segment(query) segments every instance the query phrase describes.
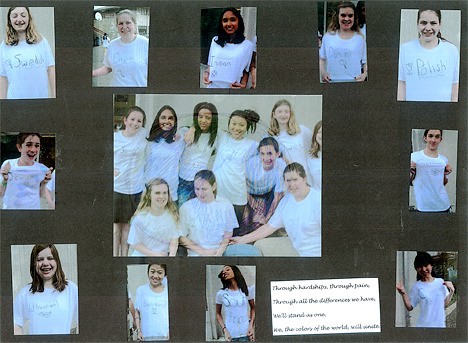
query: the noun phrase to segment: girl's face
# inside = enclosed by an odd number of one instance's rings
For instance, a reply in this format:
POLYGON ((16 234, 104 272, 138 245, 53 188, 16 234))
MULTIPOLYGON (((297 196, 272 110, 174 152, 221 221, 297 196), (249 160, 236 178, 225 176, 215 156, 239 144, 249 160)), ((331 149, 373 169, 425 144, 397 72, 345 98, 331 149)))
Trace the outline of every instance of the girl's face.
POLYGON ((424 139, 426 143, 426 147, 430 150, 437 150, 439 145, 442 140, 442 136, 440 130, 429 130, 427 134, 424 138, 424 139))
POLYGON ((159 124, 161 129, 165 131, 169 131, 173 129, 175 124, 175 117, 171 110, 167 109, 161 113, 161 114, 159 118, 159 124))
POLYGON ((354 23, 354 11, 351 7, 347 7, 345 8, 340 8, 338 16, 339 24, 340 26, 340 30, 345 31, 350 31, 354 23))
POLYGON ((225 280, 229 280, 234 278, 234 272, 230 266, 225 266, 223 269, 222 274, 222 278, 225 280))
POLYGON ((215 200, 215 196, 214 192, 216 188, 216 182, 212 187, 209 182, 201 178, 197 178, 194 182, 195 193, 199 201, 203 202, 204 203, 209 203, 215 200))
POLYGON ((322 145, 322 127, 320 127, 320 128, 317 132, 316 137, 316 141, 320 147, 321 149, 322 145))
POLYGON ((275 164, 276 159, 278 158, 280 153, 275 151, 275 149, 273 145, 268 145, 260 147, 259 151, 262 162, 263 169, 269 171, 267 170, 272 170, 275 164))
POLYGON ((158 208, 165 208, 168 202, 168 195, 169 191, 167 185, 165 184, 160 184, 156 185, 151 186, 151 204, 157 207, 158 208))
POLYGON ((40 139, 38 136, 34 135, 29 135, 20 146, 17 144, 18 151, 22 154, 20 158, 23 163, 27 165, 33 165, 36 158, 40 152, 40 139))
POLYGON ((230 134, 233 139, 238 140, 242 140, 247 130, 247 122, 245 118, 238 116, 234 116, 230 118, 228 130, 229 129, 230 134))
POLYGON ((418 31, 420 35, 420 39, 426 42, 431 42, 438 39, 437 35, 440 31, 441 24, 438 17, 434 11, 427 10, 420 13, 420 16, 418 20, 418 31))
POLYGON ((132 19, 132 18, 129 14, 123 13, 118 18, 117 25, 117 29, 119 33, 122 38, 127 37, 133 37, 133 35, 135 35, 136 30, 136 26, 132 19))
POLYGON ((428 265, 416 268, 417 273, 421 276, 422 279, 427 279, 431 277, 432 269, 433 268, 431 264, 428 264, 428 265))
POLYGON ((284 175, 284 180, 288 191, 293 195, 299 195, 307 186, 307 182, 306 178, 301 177, 296 171, 292 171, 287 173, 284 175))
POLYGON ((237 17, 235 16, 233 12, 229 11, 228 11, 223 14, 222 23, 224 31, 229 35, 233 35, 238 30, 238 26, 239 22, 237 17))
POLYGON ((203 133, 207 133, 209 130, 211 126, 212 120, 212 113, 210 110, 206 109, 201 109, 198 113, 197 121, 200 128, 203 133))
POLYGON ((164 268, 157 264, 152 264, 154 265, 151 265, 149 270, 148 273, 148 278, 151 286, 154 288, 159 286, 162 285, 162 282, 165 276, 165 272, 164 268))
POLYGON ((41 277, 44 282, 52 279, 56 272, 57 268, 57 264, 53 256, 50 248, 46 248, 40 252, 36 257, 35 266, 35 270, 37 274, 41 277))
POLYGON ((277 121, 279 125, 287 125, 289 122, 291 114, 290 108, 287 104, 283 104, 283 105, 278 106, 273 113, 273 116, 277 121))
POLYGON ((25 7, 18 7, 11 11, 9 19, 12 26, 16 31, 18 33, 24 33, 26 30, 28 26, 29 22, 29 16, 27 11, 25 7))
POLYGON ((130 135, 132 135, 136 134, 138 130, 142 127, 144 118, 142 113, 138 111, 132 111, 124 120, 125 127, 125 131, 130 135))

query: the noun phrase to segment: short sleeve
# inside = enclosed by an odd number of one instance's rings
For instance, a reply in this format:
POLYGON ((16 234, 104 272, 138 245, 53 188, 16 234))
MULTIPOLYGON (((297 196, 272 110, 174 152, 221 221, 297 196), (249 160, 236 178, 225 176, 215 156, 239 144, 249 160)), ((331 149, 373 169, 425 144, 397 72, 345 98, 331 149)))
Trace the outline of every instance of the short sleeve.
POLYGON ((274 213, 268 222, 268 224, 277 229, 284 227, 284 224, 282 219, 284 207, 285 207, 286 199, 288 198, 284 197, 280 202, 274 213))
POLYGON ((454 46, 453 45, 454 55, 454 66, 453 83, 458 83, 459 81, 459 77, 460 59, 460 55, 458 49, 454 46))
POLYGON ((229 203, 227 203, 226 210, 226 226, 225 233, 229 234, 230 233, 232 234, 234 228, 237 228, 239 225, 235 213, 233 205, 229 203))
POLYGON ((180 215, 180 236, 178 237, 187 237, 189 233, 189 214, 188 212, 189 208, 189 203, 187 202, 181 206, 179 211, 180 215))
POLYGON ((127 240, 128 244, 132 245, 136 245, 142 243, 143 239, 142 234, 142 223, 141 219, 139 215, 138 215, 131 220, 129 235, 127 240))
POLYGON ((47 40, 43 37, 43 46, 46 58, 47 64, 48 67, 53 66, 55 65, 55 61, 53 55, 50 45, 47 40))
POLYGON ((327 59, 326 54, 326 46, 327 44, 328 36, 326 33, 322 38, 322 42, 321 46, 319 50, 319 57, 322 59, 327 59))
POLYGON ((401 81, 406 81, 404 67, 404 52, 405 50, 404 45, 400 45, 399 53, 398 70, 398 80, 401 81))
POLYGON ((413 308, 415 308, 418 304, 420 299, 418 295, 418 288, 416 284, 411 288, 411 290, 409 296, 410 302, 413 308))
POLYGON ((6 47, 5 43, 3 40, 2 43, 0 45, 0 76, 4 77, 8 76, 6 74, 6 70, 5 70, 3 62, 4 60, 3 56, 4 50, 6 47))
POLYGON ((222 295, 224 292, 220 290, 220 291, 217 292, 216 297, 216 301, 215 299, 216 304, 221 304, 219 305, 223 304, 222 299, 222 295))

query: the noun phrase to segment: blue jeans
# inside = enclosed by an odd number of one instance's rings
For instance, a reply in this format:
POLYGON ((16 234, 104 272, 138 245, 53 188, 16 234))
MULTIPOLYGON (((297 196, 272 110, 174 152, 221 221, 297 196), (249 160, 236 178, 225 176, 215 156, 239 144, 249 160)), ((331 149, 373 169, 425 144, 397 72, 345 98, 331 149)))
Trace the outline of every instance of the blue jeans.
POLYGON ((194 185, 194 181, 188 181, 183 179, 179 177, 179 183, 177 192, 178 194, 178 200, 177 200, 179 209, 182 205, 182 204, 195 197, 194 185))
POLYGON ((228 245, 224 253, 223 252, 223 256, 263 256, 260 250, 256 247, 250 244, 234 244, 232 245, 228 245))
POLYGON ((231 342, 249 342, 249 340, 248 336, 242 336, 244 337, 233 338, 232 337, 231 342))

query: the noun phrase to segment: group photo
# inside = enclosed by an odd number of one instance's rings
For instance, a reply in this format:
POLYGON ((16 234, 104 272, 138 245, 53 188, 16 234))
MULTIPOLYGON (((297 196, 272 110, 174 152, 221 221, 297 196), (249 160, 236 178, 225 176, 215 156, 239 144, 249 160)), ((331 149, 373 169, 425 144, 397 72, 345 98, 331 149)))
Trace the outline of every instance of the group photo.
POLYGON ((321 220, 322 96, 176 95, 114 95, 114 256, 290 256, 321 257, 321 220))

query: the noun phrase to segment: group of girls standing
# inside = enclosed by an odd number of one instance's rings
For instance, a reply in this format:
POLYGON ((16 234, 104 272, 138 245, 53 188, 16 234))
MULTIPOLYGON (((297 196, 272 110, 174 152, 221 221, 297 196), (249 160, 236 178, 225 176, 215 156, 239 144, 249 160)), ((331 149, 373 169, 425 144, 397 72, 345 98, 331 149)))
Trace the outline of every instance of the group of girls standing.
MULTIPOLYGON (((144 127, 146 119, 145 111, 137 106, 129 108, 123 121, 125 127, 114 134, 114 256, 127 256, 131 244, 134 256, 175 256, 179 243, 188 249, 188 256, 219 256, 229 253, 229 247, 232 237, 249 232, 266 223, 273 213, 284 191, 283 186, 275 183, 282 183, 284 166, 297 161, 303 170, 309 170, 309 164, 318 179, 321 173, 321 121, 316 127, 314 134, 315 143, 311 144, 311 131, 305 127, 297 125, 291 104, 284 99, 276 103, 271 114, 270 142, 261 148, 256 141, 246 137, 248 132, 255 133, 260 116, 252 110, 236 110, 229 117, 227 132, 218 132, 218 110, 213 104, 205 102, 197 104, 194 108, 192 128, 177 128, 177 116, 173 108, 165 105, 159 110, 149 133, 144 127), (248 161, 252 158, 258 158, 264 170, 269 171, 278 159, 282 167, 264 181, 263 190, 267 193, 274 189, 277 194, 272 208, 271 201, 253 216, 247 212, 253 208, 246 205, 252 197, 248 187, 248 161), (209 160, 214 155, 213 169, 209 170, 209 160), (271 160, 271 149, 275 151, 275 157, 271 160), (243 225, 250 229, 242 230, 243 225), (276 159, 281 154, 283 158, 276 159)), ((304 172, 303 178, 320 188, 320 180, 315 181, 304 172)), ((248 253, 255 254, 247 245, 248 253)), ((243 249, 238 246, 232 249, 243 249)))

